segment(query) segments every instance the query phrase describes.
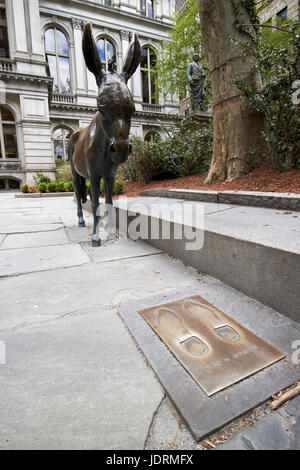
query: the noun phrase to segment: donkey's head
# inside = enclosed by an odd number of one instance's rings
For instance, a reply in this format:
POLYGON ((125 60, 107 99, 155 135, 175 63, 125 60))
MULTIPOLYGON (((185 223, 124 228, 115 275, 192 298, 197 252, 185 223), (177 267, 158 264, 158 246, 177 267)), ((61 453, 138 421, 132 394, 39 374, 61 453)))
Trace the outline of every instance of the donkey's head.
POLYGON ((90 23, 85 26, 83 37, 83 52, 88 69, 95 75, 97 84, 99 88, 98 105, 98 109, 102 118, 102 127, 108 139, 109 145, 109 152, 113 161, 118 164, 125 162, 131 152, 131 146, 129 143, 129 134, 131 123, 131 119, 134 112, 135 108, 132 96, 127 86, 127 82, 136 70, 140 62, 141 48, 137 35, 134 34, 133 39, 129 47, 122 71, 119 75, 115 70, 115 67, 109 67, 109 71, 104 71, 92 32, 92 27, 90 23))

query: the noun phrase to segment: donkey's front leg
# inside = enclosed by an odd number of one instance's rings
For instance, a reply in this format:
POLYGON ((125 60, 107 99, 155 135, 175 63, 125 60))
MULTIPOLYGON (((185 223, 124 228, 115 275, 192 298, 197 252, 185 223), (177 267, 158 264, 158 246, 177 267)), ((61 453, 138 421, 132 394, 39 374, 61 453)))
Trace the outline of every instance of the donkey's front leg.
POLYGON ((99 230, 100 216, 98 211, 99 209, 100 184, 100 178, 93 178, 92 180, 91 178, 90 189, 90 193, 92 201, 92 208, 94 223, 93 233, 92 240, 92 245, 93 247, 97 247, 101 246, 101 240, 99 234, 99 230))
POLYGON ((106 209, 108 216, 108 228, 107 226, 108 234, 109 238, 116 238, 116 232, 113 217, 113 200, 112 200, 114 184, 114 177, 105 177, 104 180, 105 185, 106 203, 106 209))

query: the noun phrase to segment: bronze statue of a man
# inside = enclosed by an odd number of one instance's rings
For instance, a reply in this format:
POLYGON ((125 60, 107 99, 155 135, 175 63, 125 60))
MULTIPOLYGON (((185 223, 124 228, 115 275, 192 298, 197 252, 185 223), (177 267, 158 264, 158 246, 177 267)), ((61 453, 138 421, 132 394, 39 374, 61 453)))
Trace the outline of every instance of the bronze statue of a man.
POLYGON ((189 83, 189 89, 191 97, 192 105, 192 110, 195 111, 200 108, 201 111, 206 111, 204 103, 205 98, 206 94, 206 75, 202 67, 199 63, 199 54, 195 53, 193 57, 193 62, 188 65, 187 74, 188 79, 189 83))

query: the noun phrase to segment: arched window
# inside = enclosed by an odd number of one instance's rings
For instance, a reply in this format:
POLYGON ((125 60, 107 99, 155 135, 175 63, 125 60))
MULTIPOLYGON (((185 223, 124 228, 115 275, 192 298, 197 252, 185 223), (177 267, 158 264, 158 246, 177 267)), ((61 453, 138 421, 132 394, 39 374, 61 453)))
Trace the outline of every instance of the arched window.
POLYGON ((2 159, 18 159, 18 154, 17 141, 15 120, 13 114, 5 107, 1 106, 0 109, 0 142, 1 140, 0 157, 2 159))
POLYGON ((154 141, 158 142, 157 141, 161 140, 161 137, 159 133, 155 131, 151 131, 147 132, 144 138, 144 140, 147 142, 154 141))
POLYGON ((142 48, 141 59, 141 71, 142 91, 143 101, 144 103, 155 104, 157 103, 157 99, 155 95, 156 90, 155 75, 155 68, 157 60, 155 51, 151 47, 147 46, 142 48))
POLYGON ((55 129, 53 133, 53 137, 54 153, 55 159, 59 159, 63 161, 67 161, 69 158, 68 150, 69 144, 69 138, 72 132, 72 130, 64 127, 62 127, 55 129))
POLYGON ((69 47, 67 38, 60 30, 55 27, 47 30, 45 34, 45 49, 46 57, 49 67, 50 74, 54 79, 53 92, 67 94, 71 93, 70 65, 69 58, 69 47))
POLYGON ((106 71, 108 70, 108 66, 110 61, 112 61, 116 64, 116 51, 114 46, 107 38, 103 37, 104 38, 100 38, 97 42, 97 47, 101 60, 102 63, 106 71))
POLYGON ((154 1, 152 0, 140 0, 140 5, 141 15, 150 18, 154 18, 154 1))

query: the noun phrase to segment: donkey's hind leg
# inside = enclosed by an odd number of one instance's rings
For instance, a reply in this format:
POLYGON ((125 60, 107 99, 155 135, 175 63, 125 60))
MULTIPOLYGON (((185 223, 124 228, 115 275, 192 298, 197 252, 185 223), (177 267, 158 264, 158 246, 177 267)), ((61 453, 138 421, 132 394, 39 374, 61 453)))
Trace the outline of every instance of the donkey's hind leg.
POLYGON ((82 202, 86 202, 87 198, 86 191, 86 187, 85 178, 84 178, 77 173, 75 169, 72 164, 72 178, 76 196, 77 204, 77 209, 78 223, 79 227, 85 227, 85 222, 83 217, 82 202))

